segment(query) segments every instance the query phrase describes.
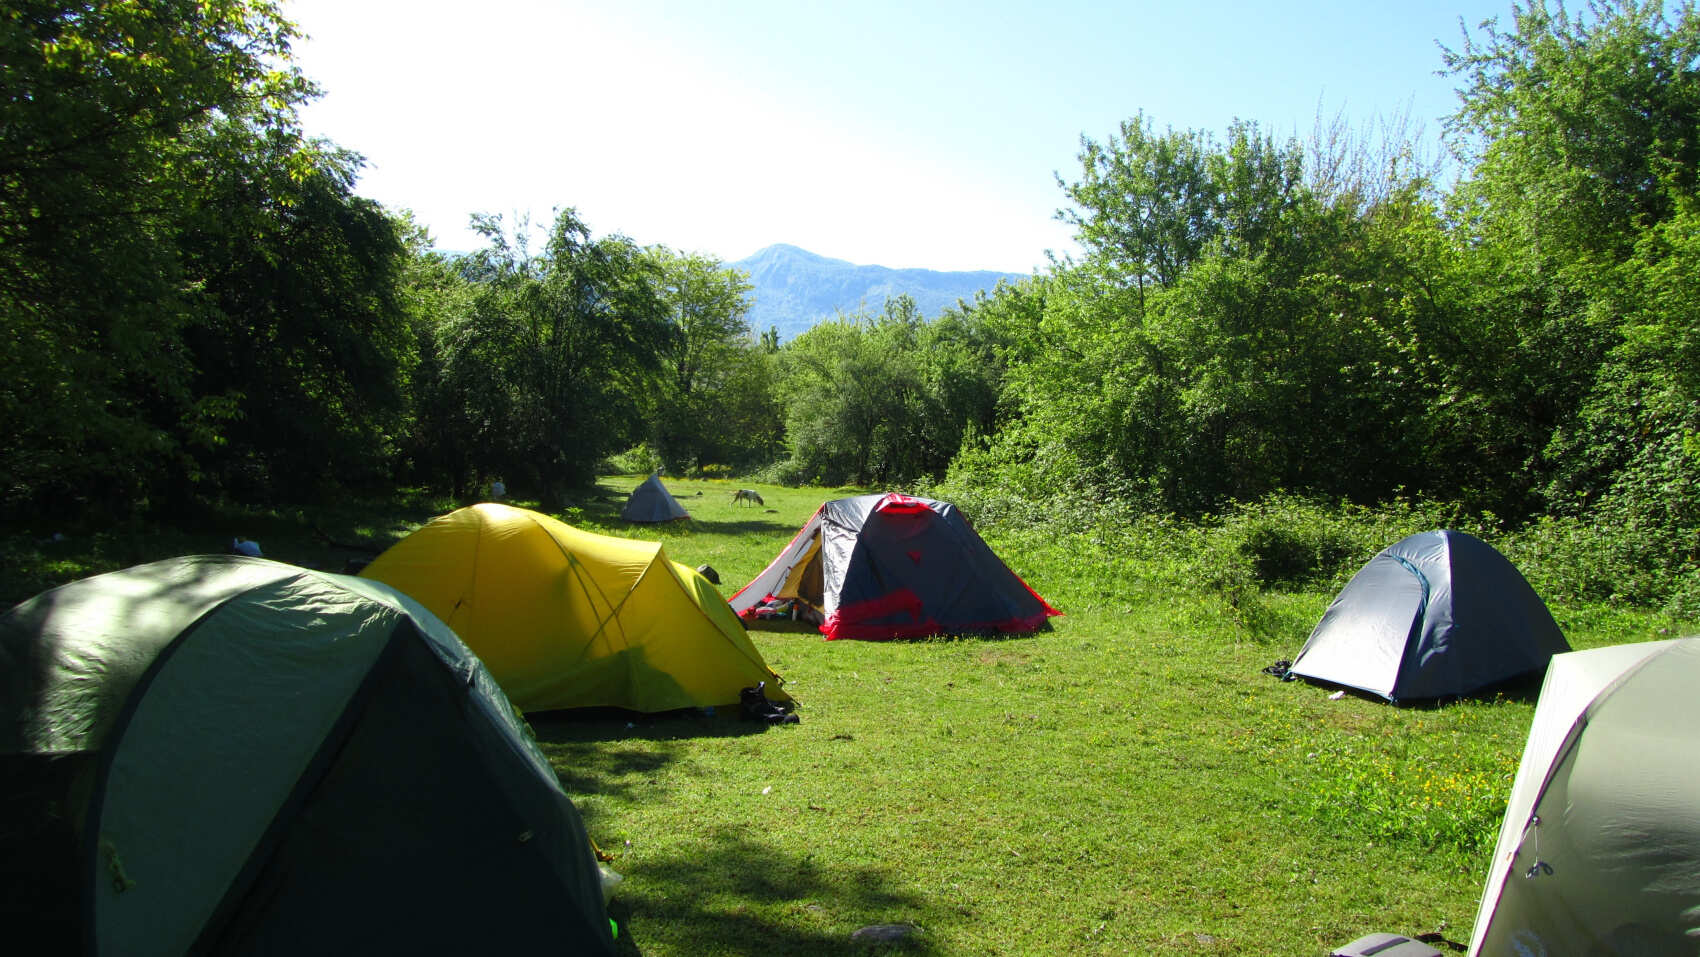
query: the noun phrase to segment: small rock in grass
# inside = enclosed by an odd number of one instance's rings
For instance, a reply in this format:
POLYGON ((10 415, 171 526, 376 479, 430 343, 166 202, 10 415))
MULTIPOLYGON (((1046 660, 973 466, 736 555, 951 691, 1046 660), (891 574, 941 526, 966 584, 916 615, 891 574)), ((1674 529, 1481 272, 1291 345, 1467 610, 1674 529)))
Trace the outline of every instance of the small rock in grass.
POLYGON ((862 927, 851 934, 852 941, 871 942, 897 942, 918 935, 920 929, 908 924, 899 923, 873 925, 862 927))

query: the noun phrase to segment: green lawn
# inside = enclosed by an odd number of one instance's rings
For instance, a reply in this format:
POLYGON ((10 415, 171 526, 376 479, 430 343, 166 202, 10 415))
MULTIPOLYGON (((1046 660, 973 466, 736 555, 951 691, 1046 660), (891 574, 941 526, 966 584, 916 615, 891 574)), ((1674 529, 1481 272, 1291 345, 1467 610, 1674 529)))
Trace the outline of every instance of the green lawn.
MULTIPOLYGON (((1492 700, 1405 710, 1265 676, 1261 668, 1298 650, 1332 592, 1268 594, 1263 612, 1275 636, 1252 640, 1218 600, 1186 586, 1164 542, 1130 555, 1110 545, 993 527, 985 535, 1013 568, 1064 613, 1047 633, 1014 639, 884 643, 826 642, 814 634, 755 631, 755 642, 801 703, 802 724, 759 731, 724 715, 628 720, 537 719, 536 729, 599 840, 626 878, 614 906, 633 953, 866 953, 849 935, 862 925, 905 922, 921 930, 903 950, 920 953, 1316 954, 1371 931, 1432 932, 1467 941, 1495 831, 1532 711, 1532 686, 1492 700)), ((670 480, 693 521, 632 530, 590 508, 579 520, 610 532, 661 538, 676 561, 714 564, 729 595, 763 567, 823 499, 852 491, 760 487, 767 509, 732 507, 729 483, 670 480)), ((1672 623, 1633 611, 1555 609, 1574 647, 1655 637, 1672 623)), ((638 479, 608 480, 614 501, 638 479)))
MULTIPOLYGON (((752 638, 801 704, 800 725, 768 728, 742 723, 731 710, 669 717, 533 715, 534 728, 597 840, 625 878, 612 906, 625 952, 649 955, 870 953, 851 933, 867 924, 908 923, 919 932, 895 951, 928 954, 1086 953, 1314 955, 1374 930, 1468 939, 1499 815, 1531 715, 1533 689, 1436 708, 1396 708, 1261 674, 1273 659, 1293 657, 1333 589, 1262 594, 1256 630, 1188 570, 1183 542, 1059 536, 1043 529, 982 528, 1003 559, 1064 614, 1042 634, 998 640, 827 643, 817 633, 756 631, 752 638)), ((8 538, 7 595, 14 601, 57 580, 218 544, 234 533, 257 538, 272 556, 334 569, 357 553, 325 543, 310 522, 341 544, 387 543, 450 502, 420 501, 382 509, 230 516, 193 531, 81 534, 61 542, 8 538)), ((661 540, 675 561, 715 566, 728 596, 762 569, 822 501, 854 490, 759 488, 765 507, 733 506, 734 481, 666 480, 693 519, 661 526, 627 526, 616 515, 636 476, 612 478, 561 517, 595 531, 661 540)), ((1681 624, 1632 609, 1554 607, 1573 648, 1661 637, 1681 624)))

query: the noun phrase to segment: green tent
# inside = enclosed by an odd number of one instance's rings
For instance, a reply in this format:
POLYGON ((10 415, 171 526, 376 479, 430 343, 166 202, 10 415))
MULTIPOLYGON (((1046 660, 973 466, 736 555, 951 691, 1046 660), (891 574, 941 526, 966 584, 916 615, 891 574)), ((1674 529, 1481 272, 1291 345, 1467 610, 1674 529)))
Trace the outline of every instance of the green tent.
POLYGON ((549 765, 481 664, 439 619, 382 583, 237 556, 200 556, 159 562, 80 581, 38 595, 0 618, 0 781, 7 816, 0 854, 8 935, 26 940, 26 926, 61 933, 67 949, 132 954, 237 953, 493 953, 520 949, 612 954, 613 944, 589 836, 549 765))

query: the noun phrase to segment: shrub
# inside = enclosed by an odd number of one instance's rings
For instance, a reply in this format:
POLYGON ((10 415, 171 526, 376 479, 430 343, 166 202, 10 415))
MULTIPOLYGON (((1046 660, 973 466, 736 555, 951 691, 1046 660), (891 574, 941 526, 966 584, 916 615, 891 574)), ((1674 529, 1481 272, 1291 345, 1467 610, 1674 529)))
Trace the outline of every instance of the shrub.
POLYGON ((1602 602, 1657 607, 1679 617, 1700 617, 1700 565, 1692 556, 1693 534, 1634 521, 1633 517, 1606 511, 1591 517, 1543 517, 1509 538, 1503 550, 1541 595, 1548 601, 1602 602))
POLYGON ((795 488, 808 484, 818 484, 807 467, 792 459, 785 459, 773 463, 753 473, 750 478, 756 482, 795 488))
POLYGON ((646 443, 642 443, 609 458, 606 463, 612 474, 648 474, 662 467, 662 461, 659 453, 646 443))

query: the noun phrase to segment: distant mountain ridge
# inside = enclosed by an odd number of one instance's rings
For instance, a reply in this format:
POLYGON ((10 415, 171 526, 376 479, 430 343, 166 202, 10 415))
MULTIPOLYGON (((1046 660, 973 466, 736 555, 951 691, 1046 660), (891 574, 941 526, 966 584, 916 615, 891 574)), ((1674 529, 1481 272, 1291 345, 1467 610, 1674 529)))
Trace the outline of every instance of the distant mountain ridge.
POLYGON ((726 266, 746 273, 752 285, 751 307, 747 317, 751 330, 758 334, 777 327, 781 341, 789 341, 825 318, 864 311, 878 313, 888 299, 905 293, 913 298, 923 315, 931 318, 962 300, 972 301, 976 292, 992 290, 1000 280, 1015 281, 1028 277, 1024 274, 993 271, 939 271, 924 269, 896 269, 874 265, 861 265, 822 256, 789 244, 776 244, 726 266))

